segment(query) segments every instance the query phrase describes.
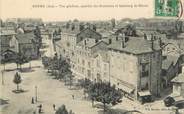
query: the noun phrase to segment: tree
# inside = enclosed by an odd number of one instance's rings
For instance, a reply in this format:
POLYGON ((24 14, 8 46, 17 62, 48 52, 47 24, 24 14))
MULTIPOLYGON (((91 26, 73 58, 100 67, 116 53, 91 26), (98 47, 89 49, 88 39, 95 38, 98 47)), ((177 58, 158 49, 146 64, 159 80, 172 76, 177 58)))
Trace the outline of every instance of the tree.
POLYGON ((117 90, 116 91, 115 86, 111 86, 110 83, 102 82, 98 82, 96 83, 92 83, 89 87, 87 91, 87 92, 89 96, 92 101, 92 106, 93 104, 93 102, 96 101, 103 103, 104 107, 104 113, 106 110, 106 104, 110 104, 114 105, 120 102, 121 102, 122 95, 121 94, 120 90, 117 90))
POLYGON ((80 31, 84 30, 84 25, 81 23, 80 22, 79 29, 80 31))
POLYGON ((36 42, 38 45, 38 50, 37 55, 41 54, 40 53, 40 51, 39 51, 41 47, 42 43, 42 40, 40 28, 37 26, 36 25, 36 29, 34 31, 35 38, 36 42))
POLYGON ((15 73, 13 81, 17 86, 17 92, 19 89, 19 85, 22 81, 20 74, 19 75, 17 71, 16 74, 15 73))
POLYGON ((21 68, 22 64, 29 62, 29 60, 24 54, 18 53, 16 59, 15 58, 15 62, 17 65, 17 70, 19 65, 20 66, 20 70, 22 70, 22 66, 21 68))
POLYGON ((58 110, 54 113, 57 114, 68 114, 68 112, 65 106, 66 105, 62 105, 62 106, 58 108, 58 110))

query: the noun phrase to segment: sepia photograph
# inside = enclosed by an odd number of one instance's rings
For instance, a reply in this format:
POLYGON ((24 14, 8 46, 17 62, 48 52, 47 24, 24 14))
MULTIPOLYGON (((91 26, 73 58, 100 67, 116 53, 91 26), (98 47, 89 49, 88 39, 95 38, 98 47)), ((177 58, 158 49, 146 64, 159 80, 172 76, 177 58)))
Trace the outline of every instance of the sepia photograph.
MULTIPOLYGON (((24 10, 24 7, 16 10, 18 13, 12 12, 13 8, 6 12, 4 6, 0 20, 0 110, 0 114, 184 114, 184 25, 182 4, 176 0, 152 0, 154 5, 155 10, 150 10, 154 16, 151 16, 138 13, 139 16, 135 18, 129 15, 135 15, 128 12, 123 16, 113 12, 108 13, 99 18, 102 14, 103 10, 99 8, 99 12, 90 16, 84 13, 83 9, 78 9, 78 17, 66 9, 68 16, 64 17, 62 13, 58 15, 52 13, 42 14, 37 12, 33 12, 30 15, 25 7, 26 15, 18 10, 24 10), (106 15, 111 15, 110 17, 106 18, 106 15)), ((44 5, 34 5, 34 7, 45 7, 44 5)), ((138 4, 140 5, 133 7, 148 6, 138 4)), ((2 6, 8 5, 4 3, 2 6)), ((30 11, 36 10, 34 8, 30 11)), ((117 9, 120 11, 124 9, 117 9)))

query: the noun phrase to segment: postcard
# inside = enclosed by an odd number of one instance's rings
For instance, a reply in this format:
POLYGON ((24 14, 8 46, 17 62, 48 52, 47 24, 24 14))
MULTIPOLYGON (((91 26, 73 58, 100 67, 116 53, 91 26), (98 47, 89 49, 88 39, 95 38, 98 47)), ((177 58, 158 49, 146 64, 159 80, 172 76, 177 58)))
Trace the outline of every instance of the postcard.
POLYGON ((183 10, 184 0, 1 0, 0 3, 0 97, 0 114, 184 114, 184 17, 183 10))

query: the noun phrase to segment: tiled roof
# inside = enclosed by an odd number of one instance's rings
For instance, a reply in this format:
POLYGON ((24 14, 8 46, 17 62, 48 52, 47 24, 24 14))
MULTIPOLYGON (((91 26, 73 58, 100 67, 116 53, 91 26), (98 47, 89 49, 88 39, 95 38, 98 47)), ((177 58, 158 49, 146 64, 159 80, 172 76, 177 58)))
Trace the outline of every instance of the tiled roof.
POLYGON ((98 39, 98 37, 94 37, 94 34, 99 36, 101 39, 102 35, 101 34, 89 28, 87 28, 85 29, 81 31, 79 31, 81 32, 77 34, 77 37, 82 34, 85 34, 85 37, 96 39, 98 39))
MULTIPOLYGON (((102 40, 96 43, 90 40, 88 41, 86 41, 86 46, 83 39, 82 41, 81 41, 76 45, 80 46, 84 46, 90 48, 92 48, 96 46, 99 46, 99 44, 104 43, 107 45, 107 43, 103 41, 102 40)), ((99 48, 99 50, 100 50, 100 49, 99 48)))
POLYGON ((180 74, 173 79, 172 82, 183 83, 184 83, 184 73, 182 73, 180 74))
POLYGON ((5 30, 1 29, 0 32, 0 36, 7 35, 15 35, 15 33, 16 35, 15 30, 5 30))
MULTIPOLYGON (((122 49, 121 43, 122 41, 120 40, 116 41, 109 45, 109 49, 111 49, 125 52, 135 54, 139 54, 153 52, 152 46, 151 45, 151 41, 145 40, 143 38, 135 37, 130 37, 128 42, 125 43, 125 47, 123 48, 122 49)), ((158 42, 155 41, 154 44, 154 50, 161 50, 160 45, 159 46, 158 42)))
POLYGON ((34 36, 35 37, 34 33, 30 32, 30 33, 21 34, 17 34, 16 37, 19 43, 32 43, 31 39, 32 40, 34 40, 34 36))

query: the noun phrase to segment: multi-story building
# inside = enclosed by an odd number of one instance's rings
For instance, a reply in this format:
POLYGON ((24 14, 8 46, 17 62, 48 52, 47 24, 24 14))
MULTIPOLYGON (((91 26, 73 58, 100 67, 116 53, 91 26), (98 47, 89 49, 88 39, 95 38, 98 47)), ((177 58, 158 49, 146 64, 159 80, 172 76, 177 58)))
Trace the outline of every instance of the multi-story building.
POLYGON ((93 81, 98 81, 105 80, 107 79, 103 77, 109 77, 109 64, 107 58, 108 58, 107 53, 107 46, 108 44, 102 41, 95 42, 95 39, 88 38, 84 38, 84 40, 83 40, 77 44, 76 49, 77 56, 76 54, 76 60, 77 60, 75 65, 75 69, 74 70, 77 77, 82 78, 87 78, 93 81))
POLYGON ((162 55, 161 48, 159 42, 159 41, 150 40, 152 41, 144 40, 143 38, 131 37, 127 39, 129 39, 126 43, 125 40, 125 35, 119 35, 119 39, 111 43, 109 46, 110 68, 110 75, 111 83, 112 83, 118 86, 118 88, 122 90, 127 95, 131 98, 137 100, 140 98, 141 100, 148 99, 153 95, 154 96, 158 96, 160 95, 161 87, 160 88, 161 82, 161 77, 162 55))
POLYGON ((88 28, 77 34, 71 34, 62 33, 62 37, 60 41, 56 43, 56 52, 68 58, 72 61, 72 70, 76 78, 80 79, 83 78, 87 78, 94 81, 109 81, 124 92, 129 97, 134 100, 144 99, 148 99, 152 96, 159 96, 161 91, 161 79, 162 57, 161 44, 160 40, 150 40, 146 40, 141 37, 136 37, 126 36, 122 34, 117 35, 113 35, 104 41, 102 39, 102 35, 88 28))

